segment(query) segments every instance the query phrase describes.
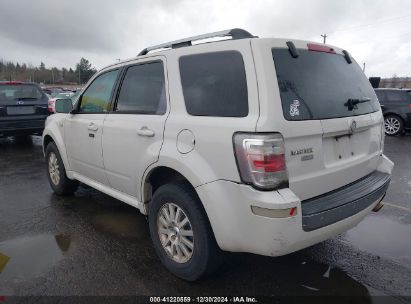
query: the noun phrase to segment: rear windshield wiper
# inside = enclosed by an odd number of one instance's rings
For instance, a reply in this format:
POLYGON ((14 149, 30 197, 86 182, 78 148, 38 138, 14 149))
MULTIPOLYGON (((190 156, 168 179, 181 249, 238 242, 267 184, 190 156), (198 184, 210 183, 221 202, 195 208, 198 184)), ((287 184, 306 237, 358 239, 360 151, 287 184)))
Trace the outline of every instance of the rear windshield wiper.
POLYGON ((367 97, 362 97, 364 98, 351 99, 353 98, 348 99, 348 101, 343 105, 346 106, 347 106, 349 111, 352 111, 353 109, 357 109, 357 105, 361 103, 363 103, 371 101, 371 98, 367 97))

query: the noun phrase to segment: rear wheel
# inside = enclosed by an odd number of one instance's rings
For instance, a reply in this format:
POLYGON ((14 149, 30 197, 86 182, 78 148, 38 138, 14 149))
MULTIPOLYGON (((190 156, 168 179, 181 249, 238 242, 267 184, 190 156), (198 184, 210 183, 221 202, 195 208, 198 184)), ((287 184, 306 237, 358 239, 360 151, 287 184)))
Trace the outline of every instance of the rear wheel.
POLYGON ((399 116, 395 115, 389 115, 384 118, 385 135, 386 134, 390 136, 394 136, 400 134, 402 134, 404 130, 404 125, 402 120, 399 116))
POLYGON ((77 190, 79 183, 74 180, 70 180, 66 175, 65 167, 58 150, 54 143, 48 143, 46 150, 47 174, 50 185, 54 192, 59 195, 68 195, 73 193, 77 190))
POLYGON ((198 279, 202 276, 211 273, 217 268, 221 261, 221 252, 217 245, 212 231, 206 215, 196 194, 189 186, 183 183, 179 184, 166 184, 157 189, 150 204, 149 217, 150 234, 156 251, 161 261, 166 268, 175 275, 187 281, 193 281, 198 279))

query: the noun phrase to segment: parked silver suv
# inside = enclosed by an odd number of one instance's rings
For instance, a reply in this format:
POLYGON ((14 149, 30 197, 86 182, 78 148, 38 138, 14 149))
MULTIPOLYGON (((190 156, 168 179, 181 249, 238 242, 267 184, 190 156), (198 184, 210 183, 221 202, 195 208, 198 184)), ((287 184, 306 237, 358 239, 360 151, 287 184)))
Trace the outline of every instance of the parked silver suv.
POLYGON ((186 280, 195 280, 218 267, 221 251, 246 252, 270 256, 284 255, 322 241, 355 226, 372 210, 379 210, 389 183, 393 163, 383 155, 383 116, 374 91, 360 68, 348 52, 339 48, 302 41, 278 39, 260 39, 241 29, 235 29, 180 40, 145 49, 135 58, 108 66, 95 75, 88 83, 74 107, 69 99, 56 102, 57 113, 48 118, 43 138, 48 174, 51 186, 57 194, 72 194, 80 181, 137 208, 148 217, 152 241, 161 261, 172 273, 186 280), (216 37, 226 37, 223 41, 209 42, 216 37))

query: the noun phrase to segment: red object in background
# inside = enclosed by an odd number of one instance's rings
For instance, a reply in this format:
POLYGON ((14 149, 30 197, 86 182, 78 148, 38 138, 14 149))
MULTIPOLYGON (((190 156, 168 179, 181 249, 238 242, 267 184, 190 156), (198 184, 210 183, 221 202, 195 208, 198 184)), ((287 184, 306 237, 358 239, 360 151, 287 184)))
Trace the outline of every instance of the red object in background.
POLYGON ((9 85, 16 85, 23 84, 23 82, 17 81, 12 81, 8 82, 4 82, 4 84, 9 85))
POLYGON ((323 52, 329 53, 336 54, 335 50, 334 49, 327 46, 315 44, 309 43, 308 45, 307 43, 308 50, 312 51, 323 52))
POLYGON ((0 302, 4 302, 6 300, 6 296, 0 296, 0 302))

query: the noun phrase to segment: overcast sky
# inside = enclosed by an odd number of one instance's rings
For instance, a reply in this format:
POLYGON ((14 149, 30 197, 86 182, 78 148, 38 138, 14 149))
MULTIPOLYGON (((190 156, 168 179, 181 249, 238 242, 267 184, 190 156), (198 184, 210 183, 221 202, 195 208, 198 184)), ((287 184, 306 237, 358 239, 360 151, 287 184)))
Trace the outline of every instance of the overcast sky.
POLYGON ((81 57, 85 57, 98 69, 119 59, 134 57, 144 47, 189 36, 236 27, 243 28, 260 37, 279 37, 304 39, 322 42, 321 33, 328 33, 327 43, 347 49, 359 63, 366 62, 366 75, 371 76, 411 76, 411 0, 291 0, 252 1, 236 0, 66 0, 0 0, 0 60, 29 63, 38 66, 42 60, 49 67, 74 67, 81 57))

